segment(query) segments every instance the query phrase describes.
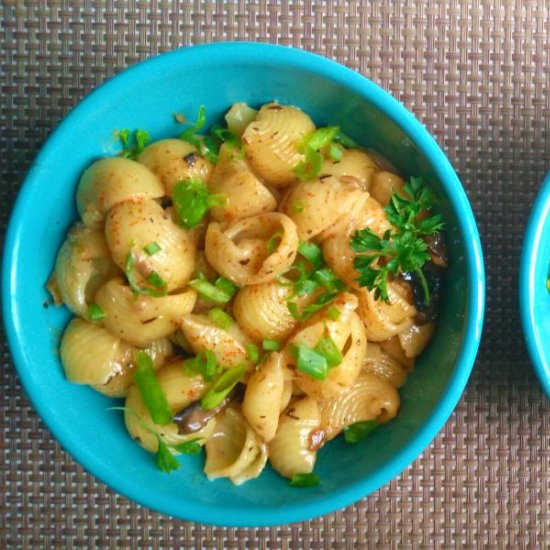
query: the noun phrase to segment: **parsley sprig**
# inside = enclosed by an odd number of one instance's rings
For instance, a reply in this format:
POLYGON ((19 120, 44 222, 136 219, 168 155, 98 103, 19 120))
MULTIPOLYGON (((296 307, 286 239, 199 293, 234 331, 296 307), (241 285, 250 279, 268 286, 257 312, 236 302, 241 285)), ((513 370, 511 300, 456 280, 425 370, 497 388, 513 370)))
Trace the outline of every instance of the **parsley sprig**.
POLYGON ((135 159, 145 148, 147 144, 151 141, 151 137, 147 131, 142 129, 138 129, 132 132, 128 129, 123 129, 118 132, 118 136, 123 148, 121 154, 124 158, 135 159))
POLYGON ((424 211, 428 212, 435 206, 436 200, 435 196, 425 185, 421 177, 411 177, 410 181, 403 186, 408 198, 393 192, 389 203, 384 209, 393 228, 386 231, 381 238, 369 228, 356 231, 350 242, 352 250, 359 253, 354 260, 354 267, 360 274, 357 280, 360 286, 366 286, 370 291, 374 290, 374 298, 389 302, 387 285, 389 277, 403 273, 413 272, 418 276, 425 294, 426 303, 430 304, 430 295, 427 281, 422 270, 423 265, 430 260, 427 244, 423 237, 434 234, 442 230, 444 225, 441 214, 437 214, 419 219, 419 214, 424 211))

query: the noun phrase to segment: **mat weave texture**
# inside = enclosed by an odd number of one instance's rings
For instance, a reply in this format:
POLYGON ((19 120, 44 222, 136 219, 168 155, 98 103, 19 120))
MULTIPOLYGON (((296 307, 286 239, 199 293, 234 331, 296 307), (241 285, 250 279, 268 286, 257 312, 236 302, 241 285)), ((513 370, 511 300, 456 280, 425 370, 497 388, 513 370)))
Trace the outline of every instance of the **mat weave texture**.
POLYGON ((324 55, 366 75, 402 101, 427 126, 451 160, 465 186, 477 217, 484 247, 488 279, 488 304, 483 343, 466 392, 444 430, 410 468, 377 492, 341 511, 305 523, 258 529, 223 529, 175 520, 142 507, 113 492, 84 471, 58 445, 29 405, 21 388, 2 335, 0 438, 0 548, 257 548, 274 549, 365 548, 550 548, 550 408, 535 379, 521 336, 518 310, 517 277, 521 238, 532 202, 550 162, 550 2, 541 0, 315 1, 116 1, 112 0, 36 1, 0 0, 0 232, 2 242, 13 201, 30 163, 52 129, 79 100, 113 74, 152 55, 188 45, 221 40, 250 40, 290 45, 324 55))

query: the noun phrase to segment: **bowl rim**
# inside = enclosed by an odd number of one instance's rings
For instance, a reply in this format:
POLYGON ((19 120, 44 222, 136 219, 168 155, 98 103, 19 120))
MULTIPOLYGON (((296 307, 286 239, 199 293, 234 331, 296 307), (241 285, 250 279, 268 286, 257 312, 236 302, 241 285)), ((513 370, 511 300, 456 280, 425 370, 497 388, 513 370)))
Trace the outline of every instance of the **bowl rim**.
POLYGON ((152 491, 138 489, 123 476, 114 477, 113 471, 99 463, 85 459, 77 443, 65 437, 62 424, 55 419, 26 371, 15 326, 11 321, 10 289, 12 284, 10 267, 16 255, 18 228, 24 215, 25 204, 34 190, 32 165, 20 190, 9 222, 4 251, 2 282, 3 308, 8 344, 22 384, 36 411, 66 451, 87 470, 116 491, 141 504, 163 513, 183 519, 221 526, 258 526, 282 524, 310 519, 344 507, 370 494, 399 474, 416 459, 435 437, 450 416, 462 394, 474 364, 481 337, 485 303, 485 275, 482 250, 475 219, 465 192, 448 159, 424 126, 394 97, 364 76, 334 61, 306 51, 278 45, 248 42, 221 42, 183 48, 153 57, 124 70, 98 87, 74 107, 51 134, 33 163, 37 164, 55 148, 65 130, 80 116, 86 116, 109 90, 129 86, 138 82, 142 73, 196 61, 208 54, 218 59, 235 57, 242 63, 278 65, 315 74, 352 90, 390 118, 415 144, 430 163, 457 213, 458 224, 467 244, 466 253, 468 296, 464 333, 456 363, 445 389, 427 420, 399 453, 377 470, 353 486, 326 494, 320 499, 298 504, 290 502, 280 509, 259 507, 253 512, 247 508, 246 518, 238 507, 213 508, 198 502, 187 508, 173 495, 157 495, 152 491))
POLYGON ((540 306, 540 299, 543 294, 546 299, 549 293, 541 282, 537 280, 538 270, 546 267, 545 271, 549 274, 550 257, 543 258, 540 252, 546 231, 550 230, 550 172, 547 173, 537 194, 530 213, 524 234, 520 259, 519 280, 519 299, 520 313, 524 337, 530 358, 539 381, 548 399, 550 399, 550 353, 545 335, 540 328, 540 320, 537 314, 537 306, 540 306), (538 267, 543 263, 542 267, 538 267))

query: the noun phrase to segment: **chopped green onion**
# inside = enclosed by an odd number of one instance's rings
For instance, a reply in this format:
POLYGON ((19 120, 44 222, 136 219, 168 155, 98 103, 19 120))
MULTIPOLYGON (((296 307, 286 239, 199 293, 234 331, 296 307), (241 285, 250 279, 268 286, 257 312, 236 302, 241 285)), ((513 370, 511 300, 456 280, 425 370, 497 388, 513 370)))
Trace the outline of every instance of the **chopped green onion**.
POLYGON ((262 348, 266 351, 279 351, 281 348, 281 344, 279 341, 270 339, 264 339, 262 342, 262 348))
POLYGON ((328 309, 327 314, 327 316, 333 321, 337 321, 341 314, 340 310, 333 306, 332 306, 328 309))
POLYGON ((302 181, 312 180, 318 177, 321 172, 323 164, 323 157, 321 153, 307 146, 304 152, 305 160, 299 163, 293 170, 295 175, 302 181))
POLYGON ((172 448, 179 452, 183 454, 188 454, 195 455, 200 454, 201 450, 201 446, 198 442, 202 438, 195 438, 176 445, 172 445, 172 448))
POLYGON ((319 476, 313 473, 304 473, 300 474, 296 474, 291 478, 289 483, 293 487, 302 488, 306 488, 313 487, 319 485, 320 481, 319 476))
POLYGON ((330 127, 322 127, 317 129, 306 137, 304 140, 304 146, 309 147, 317 151, 318 151, 324 147, 331 144, 334 139, 340 131, 340 127, 336 126, 330 127))
POLYGON ((319 341, 314 350, 323 356, 326 360, 329 368, 335 367, 342 363, 343 359, 343 356, 341 351, 329 335, 324 335, 319 341))
POLYGON ((296 303, 291 300, 287 301, 287 306, 291 314, 296 320, 301 321, 307 320, 315 313, 320 310, 333 301, 338 297, 339 293, 338 291, 334 292, 326 292, 319 295, 314 302, 304 307, 301 313, 299 311, 296 303))
POLYGON ((202 297, 215 303, 224 304, 231 300, 238 288, 230 281, 220 276, 213 284, 203 278, 193 279, 187 285, 196 290, 202 297))
POLYGON ((282 230, 278 230, 273 234, 267 242, 267 248, 268 254, 273 254, 273 253, 278 247, 281 241, 281 239, 283 235, 284 234, 282 230))
POLYGON ((198 374, 202 375, 203 379, 206 381, 212 381, 218 373, 220 369, 219 365, 217 363, 216 356, 212 350, 201 350, 195 358, 187 359, 183 361, 183 367, 186 373, 191 376, 198 374))
POLYGON ((367 437, 371 432, 379 426, 379 423, 375 420, 364 421, 355 423, 345 428, 344 429, 344 440, 348 443, 356 443, 367 437))
POLYGON ((152 360, 146 352, 140 351, 135 354, 135 366, 133 376, 134 381, 149 412, 154 423, 160 425, 164 425, 169 424, 172 420, 173 414, 166 398, 166 396, 156 376, 152 360))
POLYGON ((99 305, 95 303, 91 303, 88 308, 88 319, 93 322, 99 321, 106 318, 106 316, 107 316, 105 312, 99 305))
POLYGON ((190 179, 177 182, 172 191, 172 199, 174 207, 182 223, 187 229, 191 229, 197 225, 201 221, 208 211, 208 189, 205 183, 198 179, 190 179))
POLYGON ((219 143, 211 136, 208 135, 203 137, 199 143, 199 149, 202 155, 211 163, 216 164, 219 162, 219 143))
POLYGON ((170 451, 168 445, 157 435, 158 444, 158 448, 155 457, 155 461, 158 468, 165 473, 169 473, 180 468, 180 464, 178 461, 170 451))
POLYGON ((131 250, 126 257, 124 271, 132 291, 136 294, 141 294, 156 297, 161 297, 167 295, 167 287, 166 283, 159 274, 154 271, 150 274, 146 281, 152 285, 152 287, 142 286, 137 283, 134 273, 135 262, 131 250))
POLYGON ((302 213, 305 209, 305 205, 303 201, 299 200, 295 200, 292 204, 292 211, 295 213, 302 213))
POLYGON ((299 321, 303 320, 303 319, 298 309, 298 307, 296 303, 290 300, 288 301, 287 302, 287 307, 293 318, 299 321))
POLYGON ((147 254, 151 256, 159 252, 161 249, 160 245, 156 242, 152 242, 148 244, 142 249, 147 253, 147 254))
POLYGON ((297 349, 297 369, 315 379, 319 380, 323 380, 326 378, 328 371, 328 366, 327 359, 319 353, 304 345, 299 345, 297 349))
POLYGON ((305 279, 305 280, 297 282, 294 287, 294 296, 306 296, 312 293, 319 287, 319 283, 317 281, 310 279, 305 279))
POLYGON ((247 365, 239 365, 228 370, 221 375, 213 384, 205 395, 201 398, 201 407, 204 409, 213 409, 220 405, 244 375, 247 369, 247 365))
POLYGON ((208 313, 208 317, 215 323, 218 328, 225 330, 232 326, 233 322, 233 318, 220 308, 212 308, 208 313))
POLYGON ((342 160, 343 152, 342 147, 334 142, 330 144, 329 149, 328 155, 330 159, 334 162, 338 162, 342 160))
POLYGON ((233 149, 239 149, 243 146, 240 138, 236 133, 231 130, 227 128, 222 128, 218 127, 211 130, 214 136, 233 149))
POLYGON ((209 208, 224 207, 227 203, 227 196, 223 194, 212 194, 207 197, 207 204, 209 208))
POLYGON ((356 142, 351 138, 342 132, 340 131, 334 136, 333 140, 338 144, 342 145, 344 148, 349 149, 357 148, 358 146, 356 142))
POLYGON ((329 290, 335 289, 341 291, 345 290, 345 285, 334 273, 330 268, 326 267, 317 270, 314 274, 315 279, 323 286, 329 290))
POLYGON ((254 363, 257 363, 259 359, 260 353, 259 348, 257 345, 249 343, 245 345, 246 352, 248 359, 254 363))
POLYGON ((317 244, 309 242, 301 242, 298 247, 298 253, 308 260, 311 264, 314 269, 318 269, 324 264, 324 260, 322 254, 321 248, 317 244))

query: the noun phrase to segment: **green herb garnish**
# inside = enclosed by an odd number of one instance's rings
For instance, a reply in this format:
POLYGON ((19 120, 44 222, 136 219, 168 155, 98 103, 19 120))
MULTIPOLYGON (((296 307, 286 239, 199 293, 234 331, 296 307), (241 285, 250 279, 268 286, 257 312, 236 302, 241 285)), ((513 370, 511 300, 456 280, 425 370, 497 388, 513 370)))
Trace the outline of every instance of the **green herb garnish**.
POLYGON ((202 438, 195 438, 176 445, 171 445, 175 450, 183 454, 187 454, 194 455, 200 454, 202 447, 198 442, 202 438))
POLYGON ((161 249, 160 245, 156 242, 152 242, 148 244, 142 249, 147 253, 147 254, 151 256, 159 252, 161 249))
POLYGON ((298 252, 311 263, 313 269, 318 269, 324 265, 324 260, 322 254, 321 248, 317 244, 309 242, 300 242, 298 248, 298 252))
POLYGON ((297 361, 296 368, 302 372, 317 380, 324 380, 326 377, 329 369, 327 359, 321 354, 305 345, 299 345, 295 348, 297 361))
POLYGON ((147 131, 140 129, 135 130, 132 135, 129 129, 123 129, 118 132, 118 136, 123 148, 121 154, 124 157, 130 159, 135 159, 145 148, 147 144, 151 141, 151 137, 147 131))
POLYGON ((327 314, 327 316, 333 321, 337 321, 341 314, 340 310, 333 306, 332 306, 328 309, 327 314))
POLYGON ((356 231, 350 242, 352 250, 359 253, 354 260, 354 267, 361 275, 356 279, 360 286, 366 286, 370 291, 374 290, 374 298, 389 302, 387 287, 388 278, 403 273, 414 272, 418 277, 422 285, 427 305, 431 302, 427 281, 422 270, 423 265, 430 259, 428 246, 423 237, 437 233, 444 227, 442 216, 438 214, 419 220, 418 215, 423 211, 430 211, 435 204, 435 196, 425 187, 422 178, 411 178, 403 189, 409 195, 408 199, 394 192, 391 197, 390 202, 384 209, 390 222, 395 228, 386 231, 381 238, 368 228, 356 231))
POLYGON ((262 348, 266 351, 279 351, 281 348, 281 344, 279 341, 270 339, 264 339, 262 342, 262 348))
POLYGON ((133 379, 148 410, 154 423, 160 425, 166 425, 172 421, 173 413, 169 405, 164 392, 156 376, 152 360, 146 352, 140 351, 135 354, 135 366, 133 374, 133 379))
POLYGON ((212 308, 208 313, 208 317, 215 323, 218 328, 225 330, 231 327, 233 323, 233 318, 220 308, 212 308))
POLYGON ((341 364, 343 360, 343 356, 341 351, 330 336, 331 335, 325 334, 319 341, 314 350, 325 358, 329 369, 337 366, 341 364))
POLYGON ((205 183, 198 179, 181 180, 175 185, 172 191, 172 199, 174 207, 184 227, 191 230, 194 227, 201 221, 208 211, 208 189, 205 183))
POLYGON ((183 367, 186 373, 191 376, 198 374, 202 376, 205 381, 212 381, 216 375, 220 372, 221 368, 217 363, 216 356, 212 350, 202 350, 193 358, 184 360, 183 367))
POLYGON ((88 308, 88 319, 93 322, 99 321, 105 319, 107 315, 103 309, 99 305, 95 303, 91 303, 88 308))
POLYGON ((258 346, 250 343, 245 345, 246 352, 247 356, 248 359, 254 363, 257 363, 259 359, 260 355, 260 351, 258 346))
POLYGON ((320 482, 319 476, 313 473, 303 473, 301 474, 296 474, 291 478, 289 483, 293 487, 302 488, 306 488, 318 486, 320 482))
POLYGON ((238 287, 228 280, 223 277, 219 277, 212 285, 201 273, 198 278, 191 280, 187 285, 194 289, 204 298, 218 304, 224 304, 231 300, 238 288, 238 287))
POLYGON ((284 234, 282 230, 278 230, 273 234, 267 242, 267 248, 268 254, 273 254, 273 253, 278 247, 281 241, 281 239, 283 235, 284 234))
POLYGON ((369 420, 367 421, 358 422, 344 428, 344 440, 348 443, 356 443, 367 437, 371 432, 379 426, 379 423, 375 420, 369 420))
POLYGON ((200 150, 201 148, 201 139, 197 137, 197 133, 205 126, 206 120, 206 111, 204 105, 200 105, 197 117, 197 121, 189 128, 182 132, 179 137, 180 139, 189 143, 195 147, 200 150))
POLYGON ((150 286, 139 285, 136 280, 134 272, 135 264, 133 254, 130 250, 126 257, 124 271, 130 286, 134 294, 141 294, 156 297, 161 297, 167 295, 167 284, 157 272, 152 271, 146 279, 146 281, 150 286))
POLYGON ((157 434, 158 446, 157 451, 155 455, 155 462, 158 468, 162 471, 166 473, 171 473, 171 471, 179 469, 181 465, 174 455, 170 451, 169 447, 157 434))
POLYGON ((247 369, 247 365, 239 365, 224 372, 213 384, 205 395, 201 398, 201 407, 204 409, 213 409, 220 405, 244 375, 247 369))

